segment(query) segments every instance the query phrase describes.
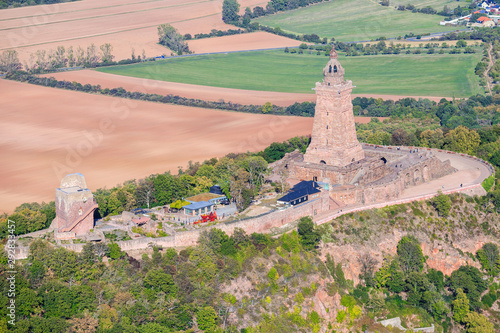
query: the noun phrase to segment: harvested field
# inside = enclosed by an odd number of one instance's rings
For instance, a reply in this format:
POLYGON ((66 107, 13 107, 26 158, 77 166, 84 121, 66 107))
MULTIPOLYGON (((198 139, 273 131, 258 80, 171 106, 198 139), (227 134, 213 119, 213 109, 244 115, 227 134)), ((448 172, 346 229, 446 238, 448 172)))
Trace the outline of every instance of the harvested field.
POLYGON ((178 167, 186 167, 188 160, 201 161, 216 156, 222 156, 230 152, 259 151, 274 141, 282 141, 294 136, 310 134, 313 118, 285 117, 239 113, 135 101, 43 87, 4 80, 0 80, 0 90, 4 93, 0 103, 0 157, 3 162, 0 171, 0 192, 1 202, 0 211, 11 211, 19 204, 30 201, 54 201, 54 191, 59 185, 61 177, 70 172, 82 172, 86 177, 87 183, 92 190, 103 186, 111 187, 124 181, 170 170, 177 174, 178 167))
MULTIPOLYGON (((114 49, 113 53, 117 59, 129 58, 134 47, 136 55, 141 55, 143 48, 147 56, 158 56, 162 54, 170 54, 169 50, 156 44, 157 40, 157 26, 164 23, 169 23, 178 29, 182 34, 208 32, 213 29, 227 30, 235 27, 224 24, 221 17, 222 1, 206 0, 115 0, 103 2, 99 0, 86 0, 68 3, 27 7, 3 10, 0 22, 0 51, 11 48, 17 49, 22 61, 29 61, 30 54, 40 50, 50 51, 60 45, 67 47, 72 46, 74 50, 79 46, 85 49, 92 43, 98 46, 107 43, 111 43, 114 49)), ((240 0, 241 8, 263 4, 263 0, 240 0)))
POLYGON ((188 42, 190 49, 198 53, 204 53, 251 50, 284 47, 292 47, 299 46, 302 42, 260 31, 252 33, 228 36, 213 38, 209 38, 196 40, 192 40, 188 42))
MULTIPOLYGON (((81 70, 75 71, 47 74, 43 76, 54 77, 59 80, 74 81, 84 84, 100 85, 104 88, 114 88, 121 87, 129 91, 138 91, 146 93, 169 94, 176 95, 188 98, 216 101, 223 100, 241 104, 249 104, 262 105, 268 102, 281 106, 287 106, 297 102, 314 102, 317 97, 313 94, 288 93, 261 91, 255 91, 195 85, 129 77, 100 72, 92 70, 81 70)), ((411 97, 416 99, 425 98, 438 102, 443 97, 427 96, 406 96, 371 94, 353 94, 352 97, 368 97, 397 100, 408 97, 411 97)), ((359 117, 359 122, 363 122, 364 117, 359 117)))

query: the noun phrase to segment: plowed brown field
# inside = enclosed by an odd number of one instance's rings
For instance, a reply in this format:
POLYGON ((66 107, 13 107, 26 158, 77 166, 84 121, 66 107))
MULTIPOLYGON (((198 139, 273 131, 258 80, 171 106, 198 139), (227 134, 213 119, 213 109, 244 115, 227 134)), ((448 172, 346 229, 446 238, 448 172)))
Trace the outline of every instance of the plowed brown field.
POLYGON ((259 151, 274 141, 282 141, 294 136, 311 134, 312 118, 287 117, 238 113, 136 101, 42 87, 4 80, 0 80, 2 95, 0 102, 0 158, 2 162, 0 169, 0 211, 10 211, 21 203, 31 201, 50 201, 54 199, 55 188, 59 186, 60 178, 68 173, 79 172, 84 174, 91 189, 113 186, 124 181, 170 170, 176 173, 179 166, 185 167, 188 161, 201 161, 216 156, 222 156, 230 152, 259 151))
MULTIPOLYGON (((161 81, 123 76, 99 72, 90 70, 75 71, 47 74, 44 76, 53 77, 59 80, 74 81, 84 84, 100 85, 104 88, 114 88, 121 87, 129 91, 138 91, 146 93, 168 94, 177 95, 188 98, 216 101, 222 100, 236 103, 262 105, 268 102, 281 106, 287 106, 296 102, 315 101, 316 97, 315 94, 285 93, 278 92, 258 91, 214 87, 161 81)), ((367 94, 353 94, 351 98, 360 97, 368 97, 397 100, 407 97, 420 98, 426 98, 438 102, 442 97, 412 96, 380 95, 367 94)))
POLYGON ((189 41, 189 48, 197 53, 225 52, 232 51, 239 51, 261 49, 267 48, 290 47, 299 46, 302 42, 260 31, 252 33, 228 36, 214 38, 210 38, 194 40, 189 41))
MULTIPOLYGON (((41 50, 55 49, 59 45, 85 48, 92 43, 98 46, 105 43, 111 43, 114 49, 113 53, 117 59, 129 58, 134 47, 136 55, 140 55, 144 49, 147 56, 157 56, 171 53, 168 49, 157 45, 157 26, 164 23, 170 23, 183 34, 188 33, 193 34, 218 29, 226 30, 235 27, 224 24, 221 17, 222 1, 211 0, 113 0, 104 2, 100 0, 86 0, 76 2, 2 10, 2 17, 0 21, 0 51, 12 48, 17 49, 22 60, 28 61, 31 53, 41 50)), ((264 4, 263 0, 241 0, 241 8, 264 4)), ((269 45, 264 39, 263 45, 269 45)))

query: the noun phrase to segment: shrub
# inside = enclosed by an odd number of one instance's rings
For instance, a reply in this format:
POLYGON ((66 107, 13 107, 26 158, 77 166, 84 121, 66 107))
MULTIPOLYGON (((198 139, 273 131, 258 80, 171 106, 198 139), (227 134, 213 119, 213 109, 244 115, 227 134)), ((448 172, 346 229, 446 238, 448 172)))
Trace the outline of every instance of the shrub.
POLYGON ((482 182, 482 187, 487 191, 485 192, 489 192, 492 188, 494 184, 495 180, 494 175, 491 175, 482 182))

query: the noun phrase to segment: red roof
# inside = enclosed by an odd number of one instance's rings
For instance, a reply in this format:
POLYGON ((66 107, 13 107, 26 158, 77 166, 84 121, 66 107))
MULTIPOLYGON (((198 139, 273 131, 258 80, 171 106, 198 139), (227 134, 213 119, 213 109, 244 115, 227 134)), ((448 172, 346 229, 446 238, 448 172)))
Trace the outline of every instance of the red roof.
POLYGON ((487 17, 483 16, 479 18, 478 17, 477 22, 482 23, 486 22, 487 21, 491 21, 491 19, 487 17))
POLYGON ((149 217, 138 217, 140 218, 136 218, 132 220, 135 224, 140 225, 147 223, 147 222, 151 220, 150 219, 149 217))

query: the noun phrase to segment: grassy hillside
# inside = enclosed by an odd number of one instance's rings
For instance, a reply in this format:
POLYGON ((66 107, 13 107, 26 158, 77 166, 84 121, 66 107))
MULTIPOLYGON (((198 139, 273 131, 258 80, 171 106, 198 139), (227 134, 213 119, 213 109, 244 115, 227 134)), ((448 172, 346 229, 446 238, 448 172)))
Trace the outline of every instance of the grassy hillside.
MULTIPOLYGON (((388 7, 381 6, 377 1, 363 0, 336 0, 300 9, 263 17, 255 20, 261 24, 273 27, 279 27, 286 31, 307 34, 316 34, 322 37, 334 38, 341 41, 355 41, 375 39, 382 36, 389 37, 403 36, 409 33, 420 34, 456 30, 452 27, 439 26, 439 21, 443 20, 442 16, 413 13, 408 11, 397 11, 392 4, 388 7)), ((439 10, 443 8, 436 6, 439 10)))
MULTIPOLYGON (((286 54, 282 51, 262 51, 211 55, 181 58, 123 66, 100 68, 99 71, 121 75, 175 82, 231 88, 270 91, 302 93, 314 93, 311 89, 322 77, 322 70, 328 59, 327 57, 307 54, 286 54)), ((442 55, 385 55, 354 57, 339 57, 346 70, 346 78, 352 80, 355 86, 354 93, 366 93, 381 94, 467 97, 480 91, 477 78, 473 70, 480 58, 480 54, 442 55)))

